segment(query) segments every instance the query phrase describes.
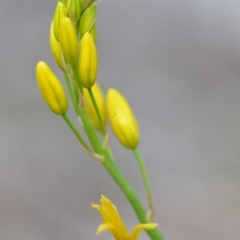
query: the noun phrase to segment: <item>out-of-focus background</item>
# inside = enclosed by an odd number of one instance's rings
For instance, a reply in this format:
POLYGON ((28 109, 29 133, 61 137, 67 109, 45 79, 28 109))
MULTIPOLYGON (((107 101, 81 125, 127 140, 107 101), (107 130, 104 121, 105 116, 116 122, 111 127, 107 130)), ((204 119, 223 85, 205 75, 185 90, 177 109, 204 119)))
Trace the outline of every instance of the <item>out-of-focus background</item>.
MULTIPOLYGON (((138 119, 141 131, 141 140, 140 149, 146 161, 155 199, 156 220, 166 240, 233 240, 240 239, 240 68, 240 1, 227 0, 223 1, 211 0, 161 0, 142 1, 102 0, 99 4, 97 21, 98 27, 99 75, 98 80, 105 92, 110 86, 119 89, 129 101, 138 119)), ((61 76, 51 56, 48 43, 49 27, 57 0, 52 0, 0 0, 0 7, 0 193, 0 240, 40 240, 113 239, 107 232, 95 237, 95 231, 101 220, 99 214, 89 206, 91 202, 97 203, 102 193, 116 204, 129 229, 139 222, 124 196, 102 167, 80 149, 75 138, 61 118, 52 114, 41 98, 35 79, 35 66, 38 60, 46 61, 61 76)), ((146 206, 143 184, 135 160, 130 152, 125 150, 112 136, 111 141, 118 164, 146 206)), ((148 239, 147 234, 142 234, 140 239, 148 239)))

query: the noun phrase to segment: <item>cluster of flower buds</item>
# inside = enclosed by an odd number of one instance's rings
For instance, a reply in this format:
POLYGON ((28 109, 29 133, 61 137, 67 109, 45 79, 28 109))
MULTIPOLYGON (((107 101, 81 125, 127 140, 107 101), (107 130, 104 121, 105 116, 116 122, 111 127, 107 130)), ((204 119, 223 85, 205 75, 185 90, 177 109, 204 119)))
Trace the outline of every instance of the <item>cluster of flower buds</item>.
POLYGON ((113 204, 106 198, 102 199, 103 206, 97 205, 92 206, 97 209, 103 214, 104 224, 100 225, 98 232, 109 229, 116 239, 137 239, 141 229, 152 230, 148 233, 155 239, 163 239, 154 229, 156 224, 149 224, 154 212, 153 207, 151 189, 144 163, 138 150, 139 138, 139 131, 137 121, 127 101, 122 94, 115 89, 109 89, 105 97, 97 81, 98 65, 98 57, 96 45, 96 22, 97 4, 95 0, 58 0, 52 21, 51 20, 49 41, 51 51, 57 65, 64 75, 65 81, 70 99, 78 120, 85 132, 85 138, 67 115, 68 107, 68 100, 67 95, 61 82, 51 69, 45 62, 41 61, 36 65, 36 76, 39 89, 43 98, 53 113, 61 115, 73 132, 79 141, 82 148, 96 160, 101 162, 123 191, 133 206, 142 224, 140 224, 135 227, 132 234, 129 234, 125 228, 113 204), (107 122, 109 122, 115 135, 121 144, 133 152, 140 168, 149 202, 149 218, 143 207, 132 189, 116 165, 110 147, 108 146, 109 140, 106 128, 107 122), (122 232, 115 233, 118 227, 122 232), (113 219, 116 218, 118 224, 113 225, 116 221, 113 219), (109 215, 105 220, 105 214, 109 215))
MULTIPOLYGON (((123 145, 128 148, 133 149, 137 147, 139 140, 139 132, 137 122, 127 102, 124 98, 117 90, 111 89, 109 90, 105 99, 100 87, 96 82, 98 67, 98 58, 96 46, 96 19, 97 5, 94 0, 62 0, 57 3, 53 19, 50 28, 50 48, 57 65, 63 72, 68 79, 70 79, 68 86, 69 93, 75 109, 80 108, 86 108, 95 130, 102 131, 104 135, 108 117, 108 119, 116 136, 123 145)), ((63 87, 60 81, 46 63, 41 61, 37 64, 36 71, 37 80, 42 96, 52 111, 58 115, 62 115, 66 113, 68 109, 68 101, 63 87)))

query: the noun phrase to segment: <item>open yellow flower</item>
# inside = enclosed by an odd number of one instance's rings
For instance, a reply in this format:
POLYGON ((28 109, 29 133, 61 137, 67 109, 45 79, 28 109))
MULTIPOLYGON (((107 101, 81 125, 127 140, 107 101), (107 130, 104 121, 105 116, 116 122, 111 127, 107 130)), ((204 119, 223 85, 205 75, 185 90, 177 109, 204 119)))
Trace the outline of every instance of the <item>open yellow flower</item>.
POLYGON ((96 204, 92 204, 91 206, 99 211, 103 219, 104 223, 99 226, 97 230, 96 234, 99 234, 104 231, 107 230, 111 233, 116 240, 137 240, 142 230, 149 230, 153 229, 157 227, 157 223, 151 223, 139 224, 134 227, 131 234, 129 234, 117 210, 114 204, 108 199, 104 196, 102 194, 100 201, 102 205, 96 204))

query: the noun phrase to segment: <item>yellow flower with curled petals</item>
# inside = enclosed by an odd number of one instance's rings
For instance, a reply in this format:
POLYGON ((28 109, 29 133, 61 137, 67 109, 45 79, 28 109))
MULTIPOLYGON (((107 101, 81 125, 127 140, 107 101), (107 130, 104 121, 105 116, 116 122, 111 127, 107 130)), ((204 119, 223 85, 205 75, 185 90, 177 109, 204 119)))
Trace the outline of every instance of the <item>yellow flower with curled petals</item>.
POLYGON ((92 204, 92 207, 98 210, 100 213, 103 219, 104 223, 100 224, 100 225, 97 230, 96 234, 99 234, 104 231, 107 230, 111 233, 116 240, 137 240, 142 230, 149 230, 153 229, 157 227, 157 223, 149 223, 139 224, 134 227, 131 234, 129 234, 127 229, 122 220, 114 204, 108 199, 104 196, 102 195, 100 200, 101 204, 102 205, 96 204, 92 204))

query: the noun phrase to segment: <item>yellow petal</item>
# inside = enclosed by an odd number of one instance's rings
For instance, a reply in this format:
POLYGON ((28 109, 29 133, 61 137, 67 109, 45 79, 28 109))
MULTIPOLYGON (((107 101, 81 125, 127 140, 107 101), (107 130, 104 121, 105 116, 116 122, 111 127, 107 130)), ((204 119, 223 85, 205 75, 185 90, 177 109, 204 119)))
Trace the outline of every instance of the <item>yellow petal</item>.
POLYGON ((103 219, 103 220, 105 223, 110 222, 110 219, 103 210, 102 208, 103 207, 97 204, 91 204, 91 206, 99 211, 103 219))
POLYGON ((106 230, 108 230, 115 238, 116 239, 118 238, 119 234, 118 230, 113 223, 104 223, 100 225, 99 224, 98 230, 97 228, 96 235, 97 235, 101 233, 106 230))
POLYGON ((127 239, 129 236, 129 234, 118 212, 116 208, 109 199, 108 199, 102 195, 101 201, 103 210, 111 220, 111 221, 116 227, 119 231, 121 235, 124 239, 127 239))
POLYGON ((146 224, 138 224, 137 227, 136 225, 132 231, 132 233, 130 239, 133 240, 137 240, 141 231, 144 230, 148 230, 156 228, 159 225, 156 223, 148 223, 146 224))

